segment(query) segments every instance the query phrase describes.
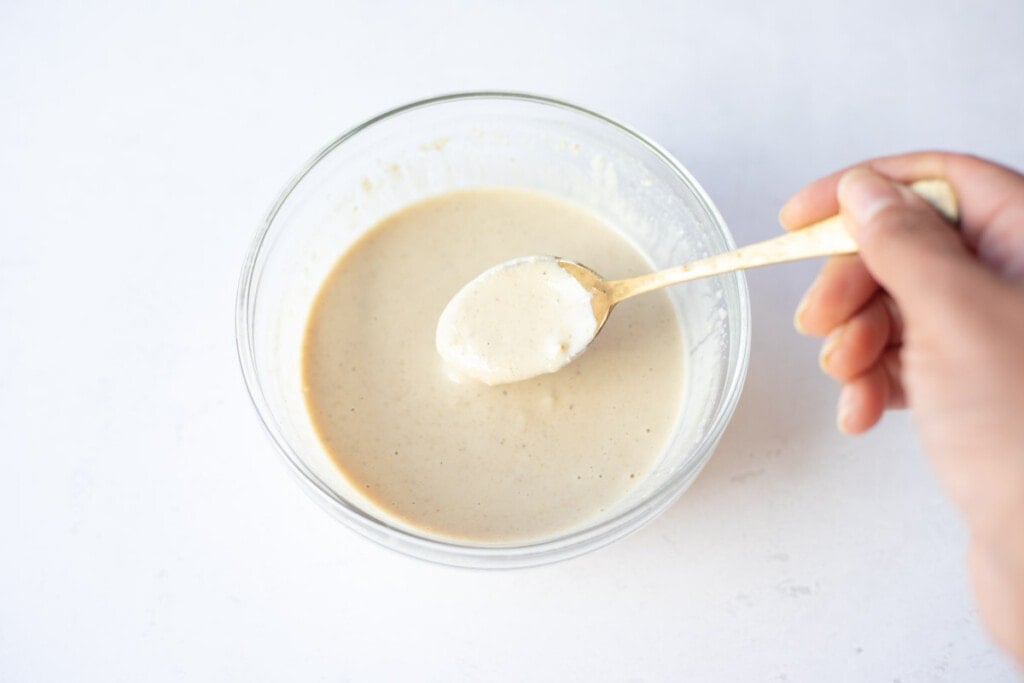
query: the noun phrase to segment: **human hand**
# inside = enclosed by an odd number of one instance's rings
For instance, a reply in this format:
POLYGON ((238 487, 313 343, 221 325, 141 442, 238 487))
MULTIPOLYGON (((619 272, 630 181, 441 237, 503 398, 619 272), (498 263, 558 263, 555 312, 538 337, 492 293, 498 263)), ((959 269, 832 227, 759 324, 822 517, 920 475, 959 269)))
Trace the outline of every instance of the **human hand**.
POLYGON ((792 230, 841 211, 860 254, 830 259, 798 308, 795 324, 804 333, 826 337, 820 358, 822 369, 842 384, 838 412, 839 429, 855 435, 876 424, 886 408, 909 407, 916 431, 943 484, 967 518, 972 534, 971 571, 981 614, 997 638, 1024 665, 1024 431, 1024 175, 975 157, 943 153, 917 153, 877 159, 822 179, 801 190, 783 207, 779 221, 792 230), (961 217, 959 233, 902 184, 925 178, 944 178, 952 184, 960 202, 961 217))

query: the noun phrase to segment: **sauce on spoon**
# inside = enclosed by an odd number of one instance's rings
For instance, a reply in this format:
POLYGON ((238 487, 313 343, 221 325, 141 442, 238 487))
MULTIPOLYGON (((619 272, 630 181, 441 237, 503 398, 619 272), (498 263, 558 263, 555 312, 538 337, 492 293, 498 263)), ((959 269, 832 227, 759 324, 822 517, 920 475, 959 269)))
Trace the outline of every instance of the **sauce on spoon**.
POLYGON ((453 297, 440 316, 436 333, 436 344, 450 374, 457 379, 472 378, 490 385, 509 383, 556 371, 568 363, 586 348, 597 332, 597 324, 591 305, 593 293, 559 265, 558 260, 549 256, 530 256, 505 262, 486 271, 466 285, 453 297))

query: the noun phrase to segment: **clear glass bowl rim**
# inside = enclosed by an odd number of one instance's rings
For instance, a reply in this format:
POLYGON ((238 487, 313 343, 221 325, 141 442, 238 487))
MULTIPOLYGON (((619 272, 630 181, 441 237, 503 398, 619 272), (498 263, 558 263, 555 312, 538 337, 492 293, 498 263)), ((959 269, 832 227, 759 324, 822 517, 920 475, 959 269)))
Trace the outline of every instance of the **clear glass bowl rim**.
POLYGON ((257 231, 243 263, 237 294, 235 324, 237 352, 246 388, 262 425, 307 493, 329 512, 357 532, 385 546, 416 557, 448 565, 481 568, 509 568, 539 565, 566 559, 600 548, 635 531, 669 507, 684 491, 708 461, 734 411, 742 390, 749 362, 751 327, 748 287, 742 272, 733 274, 738 294, 737 360, 725 382, 722 406, 689 459, 650 496, 628 509, 595 525, 554 538, 521 545, 471 545, 421 536, 390 525, 359 510, 339 496, 305 465, 274 421, 260 382, 254 351, 253 317, 260 273, 260 255, 275 218, 294 190, 320 161, 351 138, 370 127, 416 109, 466 101, 503 100, 554 107, 604 123, 640 143, 664 163, 690 189, 713 220, 715 228, 729 249, 736 247, 722 216, 696 179, 661 146, 626 125, 581 106, 550 97, 512 91, 474 91, 442 95, 412 102, 385 112, 345 132, 312 157, 285 186, 257 231))

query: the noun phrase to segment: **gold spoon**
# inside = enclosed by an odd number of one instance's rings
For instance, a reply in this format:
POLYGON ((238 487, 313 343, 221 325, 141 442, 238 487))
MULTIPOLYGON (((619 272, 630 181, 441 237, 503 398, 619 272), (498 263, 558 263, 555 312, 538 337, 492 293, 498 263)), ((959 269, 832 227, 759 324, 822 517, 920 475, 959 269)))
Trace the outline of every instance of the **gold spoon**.
MULTIPOLYGON (((778 237, 676 267, 626 279, 607 280, 589 268, 573 261, 559 258, 556 263, 592 294, 591 302, 596 323, 595 336, 600 331, 613 307, 625 299, 668 286, 711 276, 767 265, 816 257, 857 253, 857 245, 847 231, 839 214, 804 228, 792 231, 778 237)), ((923 198, 953 224, 958 220, 958 203, 952 187, 945 180, 921 180, 910 185, 910 189, 923 198)))
MULTIPOLYGON (((453 297, 439 318, 436 339, 437 348, 450 374, 496 384, 518 381, 558 370, 584 351, 601 330, 614 305, 633 296, 683 282, 754 267, 813 257, 855 253, 858 247, 847 231, 839 215, 772 239, 680 266, 628 279, 607 280, 580 263, 550 256, 530 256, 500 264, 476 277, 453 297)), ((925 180, 909 186, 954 223, 959 210, 953 190, 944 180, 925 180)))

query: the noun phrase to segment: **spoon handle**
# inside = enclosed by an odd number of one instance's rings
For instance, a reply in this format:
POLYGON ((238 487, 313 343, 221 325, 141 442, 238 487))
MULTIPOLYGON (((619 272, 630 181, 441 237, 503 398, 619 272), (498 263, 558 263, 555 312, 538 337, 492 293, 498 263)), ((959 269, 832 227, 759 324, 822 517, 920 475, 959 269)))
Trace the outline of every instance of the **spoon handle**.
MULTIPOLYGON (((775 238, 753 244, 687 264, 628 279, 609 281, 606 290, 613 304, 630 297, 667 286, 715 275, 772 264, 815 257, 856 253, 857 245, 845 228, 841 215, 836 215, 804 228, 792 231, 775 238)), ((958 220, 958 204, 952 187, 945 180, 921 180, 910 185, 910 189, 927 201, 947 219, 954 223, 958 220)))

